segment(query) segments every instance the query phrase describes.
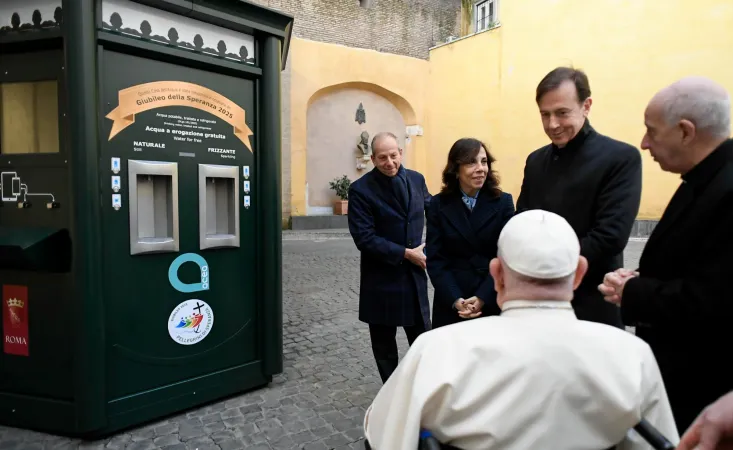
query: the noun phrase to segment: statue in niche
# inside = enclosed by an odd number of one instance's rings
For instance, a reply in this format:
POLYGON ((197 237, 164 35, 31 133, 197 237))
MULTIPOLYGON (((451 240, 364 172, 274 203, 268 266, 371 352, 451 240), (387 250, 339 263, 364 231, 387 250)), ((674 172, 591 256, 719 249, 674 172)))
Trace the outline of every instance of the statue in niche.
POLYGON ((362 124, 366 122, 365 111, 362 104, 361 101, 357 109, 356 114, 355 121, 359 123, 360 124, 362 124))
POLYGON ((362 131, 359 142, 357 145, 357 149, 361 151, 361 155, 357 156, 356 161, 356 168, 360 170, 365 169, 369 160, 371 156, 371 149, 369 143, 369 133, 366 131, 362 131))
POLYGON ((368 143, 369 138, 369 134, 367 131, 363 131, 360 136, 360 141, 358 145, 357 146, 358 149, 362 151, 362 156, 371 156, 371 151, 370 147, 368 143))

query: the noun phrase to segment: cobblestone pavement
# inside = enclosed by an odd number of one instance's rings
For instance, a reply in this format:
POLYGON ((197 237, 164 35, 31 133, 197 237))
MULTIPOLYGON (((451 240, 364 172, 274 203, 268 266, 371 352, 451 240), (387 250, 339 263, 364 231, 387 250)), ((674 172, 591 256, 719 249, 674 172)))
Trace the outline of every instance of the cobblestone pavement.
MULTIPOLYGON (((367 326, 357 320, 358 296, 358 253, 350 239, 339 233, 309 234, 287 234, 283 244, 284 318, 284 374, 277 375, 269 387, 237 396, 136 429, 126 431, 104 441, 85 442, 29 431, 0 427, 0 450, 86 449, 175 450, 294 449, 363 449, 362 420, 366 409, 381 386, 371 353, 367 326)), ((627 266, 635 268, 644 242, 631 241, 627 250, 627 266)), ((398 337, 401 357, 408 346, 404 334, 400 331, 398 337)))

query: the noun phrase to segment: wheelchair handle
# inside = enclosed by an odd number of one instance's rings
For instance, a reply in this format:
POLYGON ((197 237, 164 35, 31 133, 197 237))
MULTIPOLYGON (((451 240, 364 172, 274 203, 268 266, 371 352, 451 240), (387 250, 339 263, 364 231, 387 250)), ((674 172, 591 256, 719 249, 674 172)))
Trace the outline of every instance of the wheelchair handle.
POLYGON ((645 420, 643 418, 633 429, 639 434, 656 450, 674 450, 675 446, 654 427, 645 420))
POLYGON ((421 429, 420 433, 420 437, 418 445, 418 450, 460 450, 455 447, 451 446, 447 444, 443 444, 436 439, 429 430, 421 429))
MULTIPOLYGON (((633 429, 639 434, 656 450, 674 450, 675 446, 663 435, 643 418, 633 429)), ((421 429, 418 446, 419 450, 439 450, 449 448, 456 448, 445 444, 441 444, 432 434, 429 430, 421 429)), ((364 444, 366 450, 372 450, 369 442, 365 439, 364 444)))

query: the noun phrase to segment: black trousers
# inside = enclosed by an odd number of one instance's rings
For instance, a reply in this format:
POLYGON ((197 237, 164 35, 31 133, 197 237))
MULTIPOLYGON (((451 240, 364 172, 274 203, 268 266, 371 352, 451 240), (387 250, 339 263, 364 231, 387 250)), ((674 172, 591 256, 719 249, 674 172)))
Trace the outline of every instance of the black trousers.
MULTIPOLYGON (((385 383, 397 367, 398 363, 398 350, 396 338, 397 327, 393 326, 377 325, 369 324, 370 335, 373 353, 382 382, 385 383)), ((426 331, 422 320, 418 320, 416 325, 403 327, 410 346, 419 335, 426 331)))

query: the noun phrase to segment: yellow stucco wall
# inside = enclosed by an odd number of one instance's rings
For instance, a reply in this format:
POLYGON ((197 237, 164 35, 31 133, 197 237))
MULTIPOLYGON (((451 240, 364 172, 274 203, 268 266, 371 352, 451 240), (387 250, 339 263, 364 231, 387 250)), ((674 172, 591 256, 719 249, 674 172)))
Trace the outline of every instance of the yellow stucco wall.
MULTIPOLYGON (((451 144, 462 136, 474 136, 487 140, 495 157, 504 189, 517 197, 520 189, 525 158, 533 150, 547 143, 534 99, 536 85, 547 72, 558 65, 572 65, 585 70, 589 75, 594 103, 590 115, 591 122, 598 131, 639 147, 644 132, 643 111, 648 101, 657 90, 683 76, 700 75, 711 77, 733 92, 733 66, 730 62, 730 50, 733 46, 733 32, 726 31, 733 22, 733 3, 728 0, 701 0, 694 5, 680 0, 535 0, 529 3, 504 0, 500 2, 500 27, 434 49, 430 54, 427 119, 425 133, 429 143, 427 175, 432 193, 439 189, 440 172, 451 144)), ((662 172, 647 153, 643 151, 643 191, 639 219, 658 219, 679 183, 677 176, 662 172)))
MULTIPOLYGON (((307 111, 309 103, 324 93, 344 87, 352 87, 373 91, 385 97, 393 103, 402 114, 406 125, 417 125, 424 126, 428 72, 428 62, 420 59, 294 38, 291 42, 290 53, 291 87, 290 91, 291 159, 291 215, 306 215, 307 111)), ((425 136, 412 136, 411 141, 405 148, 406 165, 421 172, 426 172, 427 147, 425 136)))
MULTIPOLYGON (((423 125, 425 136, 413 136, 406 149, 406 164, 425 174, 431 193, 439 190, 441 173, 450 146, 459 137, 474 136, 486 141, 495 157, 503 188, 515 196, 519 194, 526 155, 547 143, 534 99, 536 85, 548 71, 559 65, 572 65, 585 70, 590 78, 593 102, 589 120, 599 132, 639 147, 644 132, 642 111, 655 91, 686 75, 703 75, 713 78, 733 92, 733 64, 729 64, 733 33, 725 31, 733 20, 733 3, 728 0, 701 0, 693 7, 680 0, 535 0, 530 3, 502 0, 499 6, 501 26, 433 49, 429 61, 379 52, 298 39, 292 41, 290 54, 291 86, 290 94, 292 215, 306 215, 306 121, 309 102, 334 89, 349 87, 372 90, 389 99, 401 112, 407 125, 423 125)), ((677 176, 663 172, 647 153, 642 151, 644 168, 640 219, 659 219, 680 180, 677 176)))

